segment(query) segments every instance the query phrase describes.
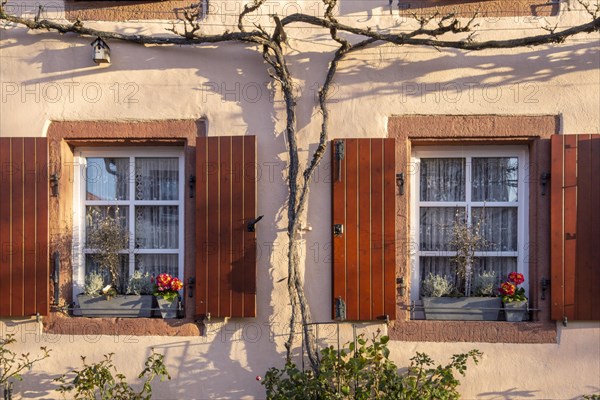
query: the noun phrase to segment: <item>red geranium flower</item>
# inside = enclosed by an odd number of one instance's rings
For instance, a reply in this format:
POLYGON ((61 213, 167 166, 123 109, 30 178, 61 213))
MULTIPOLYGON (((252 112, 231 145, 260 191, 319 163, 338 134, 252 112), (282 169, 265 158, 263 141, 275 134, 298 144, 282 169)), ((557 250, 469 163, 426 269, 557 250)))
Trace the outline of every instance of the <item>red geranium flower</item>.
POLYGON ((516 272, 511 272, 509 275, 509 280, 515 284, 518 285, 524 282, 524 278, 523 274, 516 272))
POLYGON ((511 296, 515 293, 516 287, 512 283, 508 282, 504 282, 499 289, 500 293, 504 295, 511 296))

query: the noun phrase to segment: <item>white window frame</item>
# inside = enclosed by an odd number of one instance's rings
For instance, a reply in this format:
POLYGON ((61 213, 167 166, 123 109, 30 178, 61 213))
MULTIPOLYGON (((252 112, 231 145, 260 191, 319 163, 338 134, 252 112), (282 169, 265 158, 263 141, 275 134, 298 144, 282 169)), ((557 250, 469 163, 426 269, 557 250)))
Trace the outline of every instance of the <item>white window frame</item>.
POLYGON ((73 294, 74 298, 83 291, 85 280, 85 245, 84 240, 86 236, 84 219, 86 205, 113 206, 130 206, 129 219, 130 236, 135 234, 135 214, 132 206, 142 206, 146 205, 159 206, 178 206, 178 216, 179 220, 178 233, 178 249, 136 249, 134 239, 130 241, 129 250, 123 253, 129 255, 129 274, 132 275, 135 267, 135 254, 178 254, 178 277, 184 280, 184 263, 185 245, 184 240, 185 176, 184 152, 182 148, 176 147, 82 147, 74 150, 73 212, 73 250, 72 254, 73 276, 73 294), (129 200, 110 200, 106 201, 86 200, 85 176, 86 158, 130 158, 129 200), (178 158, 179 174, 179 187, 178 200, 155 201, 141 200, 135 200, 135 158, 178 158))
MULTIPOLYGON (((434 255, 439 256, 453 256, 457 252, 447 251, 420 251, 420 206, 464 207, 468 204, 472 207, 491 207, 489 202, 471 202, 471 191, 467 186, 464 202, 440 202, 420 201, 420 158, 466 158, 466 166, 465 185, 471 185, 471 176, 470 159, 480 157, 518 157, 518 169, 517 202, 493 202, 493 206, 518 206, 517 252, 497 251, 476 252, 475 256, 517 256, 517 272, 524 274, 525 280, 522 286, 528 294, 529 284, 528 280, 529 234, 529 188, 530 178, 528 150, 527 146, 511 145, 478 145, 476 146, 416 146, 412 148, 411 161, 411 173, 410 184, 412 189, 410 193, 410 238, 414 246, 410 256, 411 270, 411 282, 410 299, 415 302, 420 300, 420 288, 421 284, 420 269, 420 256, 434 255)), ((471 213, 467 213, 470 224, 471 213)), ((500 277, 504 280, 508 277, 500 277)))

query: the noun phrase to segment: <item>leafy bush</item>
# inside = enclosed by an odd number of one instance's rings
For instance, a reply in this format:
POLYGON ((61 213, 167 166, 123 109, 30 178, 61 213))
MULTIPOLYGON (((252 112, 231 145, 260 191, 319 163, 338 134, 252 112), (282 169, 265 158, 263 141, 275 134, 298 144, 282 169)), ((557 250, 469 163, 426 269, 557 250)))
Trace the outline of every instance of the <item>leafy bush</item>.
POLYGON ((135 270, 133 276, 129 280, 127 291, 128 294, 143 295, 152 295, 154 288, 151 277, 147 271, 145 274, 138 270, 135 270))
POLYGON ((419 353, 411 359, 411 364, 406 373, 399 373, 397 367, 389 358, 388 337, 375 335, 369 345, 362 334, 357 341, 358 345, 351 343, 339 352, 332 346, 321 350, 321 360, 318 373, 299 370, 294 363, 287 363, 283 369, 272 368, 268 370, 262 383, 265 387, 267 399, 357 399, 362 400, 382 398, 400 400, 433 399, 440 400, 459 399, 459 394, 456 389, 460 382, 455 376, 455 371, 464 376, 469 358, 477 364, 482 355, 478 350, 472 350, 467 353, 455 355, 447 365, 434 366, 434 361, 424 353, 419 353))
POLYGON ((84 288, 84 293, 89 296, 100 296, 101 292, 105 285, 103 275, 97 272, 92 272, 87 274, 85 279, 84 288))
POLYGON ((452 294, 455 290, 454 286, 446 276, 435 275, 431 273, 429 273, 422 283, 422 296, 427 297, 439 297, 448 296, 452 294))
POLYGON ((30 370, 33 366, 35 364, 44 359, 49 357, 50 350, 45 347, 39 347, 43 354, 35 358, 31 358, 30 353, 27 353, 19 355, 7 347, 16 342, 13 334, 7 334, 5 339, 0 338, 0 388, 4 389, 4 394, 5 398, 11 398, 13 380, 22 380, 21 373, 25 370, 30 370))
POLYGON ((497 285, 497 279, 495 271, 484 271, 474 277, 473 282, 473 288, 472 288, 474 296, 493 296, 497 285))
POLYGON ((153 351, 145 362, 145 369, 138 375, 138 379, 145 378, 140 391, 135 391, 132 386, 127 383, 124 375, 118 372, 113 363, 112 357, 115 353, 104 354, 104 360, 93 364, 86 364, 86 358, 82 356, 83 370, 74 370, 55 380, 61 384, 58 391, 64 395, 75 390, 75 394, 68 397, 77 400, 144 400, 151 399, 152 388, 151 383, 157 375, 162 382, 165 378, 171 379, 164 363, 164 356, 153 351), (67 383, 67 376, 73 374, 71 383, 67 383))

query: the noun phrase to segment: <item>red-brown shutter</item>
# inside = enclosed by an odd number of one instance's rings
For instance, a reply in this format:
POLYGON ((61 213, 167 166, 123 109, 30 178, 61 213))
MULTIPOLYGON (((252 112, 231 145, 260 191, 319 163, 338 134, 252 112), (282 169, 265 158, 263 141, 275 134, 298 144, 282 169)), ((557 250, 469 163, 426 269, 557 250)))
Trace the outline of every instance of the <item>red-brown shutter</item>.
POLYGON ((49 275, 48 240, 48 185, 47 166, 48 154, 46 138, 0 138, 0 243, 1 247, 0 262, 0 317, 20 317, 36 315, 48 315, 49 275))
POLYGON ((581 134, 579 135, 554 135, 551 140, 552 163, 551 172, 551 279, 552 301, 552 320, 600 320, 600 297, 597 293, 600 282, 600 134, 581 134))
MULTIPOLYGON (((256 317, 256 240, 254 232, 248 232, 248 223, 256 219, 256 138, 252 136, 240 136, 238 137, 202 137, 197 139, 196 166, 196 315, 218 317, 256 317)), ((255 229, 261 229, 259 223, 255 229)))
POLYGON ((332 141, 332 155, 333 225, 343 225, 343 234, 333 234, 333 301, 335 318, 335 300, 341 297, 346 305, 346 320, 372 320, 386 318, 395 319, 396 307, 395 218, 395 158, 394 139, 345 139, 332 141), (343 153, 340 158, 340 147, 337 142, 343 142, 343 153))

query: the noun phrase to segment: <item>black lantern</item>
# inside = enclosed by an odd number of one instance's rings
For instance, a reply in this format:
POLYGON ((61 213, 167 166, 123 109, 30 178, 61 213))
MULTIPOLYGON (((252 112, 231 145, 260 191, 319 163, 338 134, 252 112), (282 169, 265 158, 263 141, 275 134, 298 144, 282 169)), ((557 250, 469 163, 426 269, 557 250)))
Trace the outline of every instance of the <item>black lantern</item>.
POLYGON ((110 49, 106 42, 100 37, 98 37, 90 44, 93 48, 93 61, 98 64, 105 63, 110 65, 110 49))

